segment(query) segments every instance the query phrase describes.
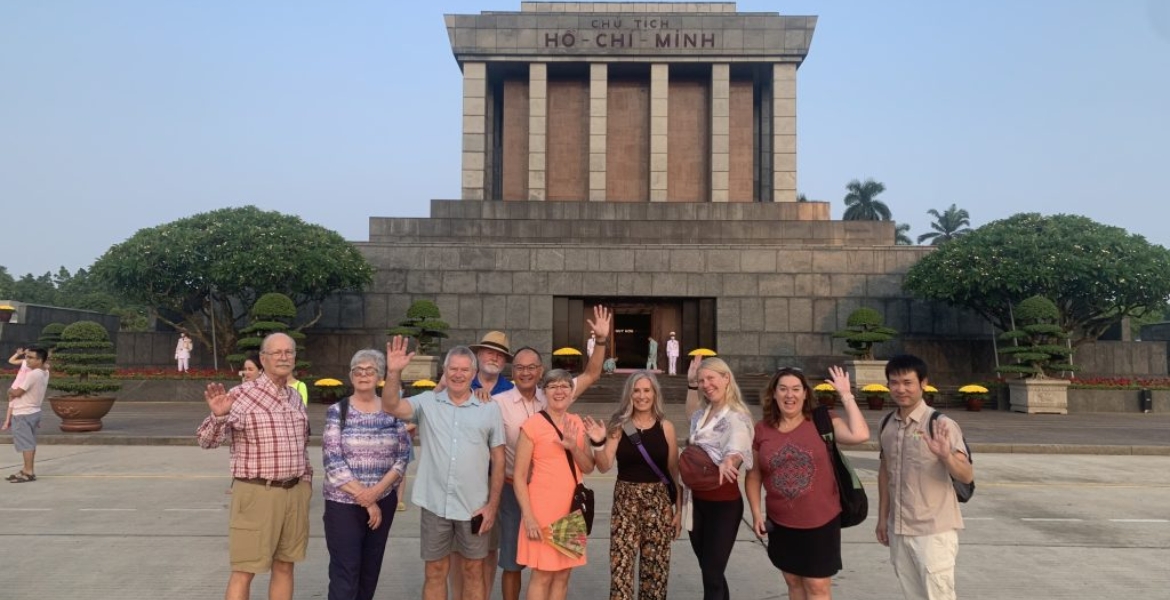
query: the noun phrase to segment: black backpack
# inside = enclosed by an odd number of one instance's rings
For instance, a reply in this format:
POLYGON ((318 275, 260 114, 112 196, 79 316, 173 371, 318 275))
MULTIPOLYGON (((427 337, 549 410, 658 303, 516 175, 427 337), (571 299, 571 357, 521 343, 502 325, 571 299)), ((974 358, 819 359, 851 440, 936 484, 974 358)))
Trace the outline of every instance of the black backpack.
MULTIPOLYGON (((975 482, 963 483, 956 480, 952 477, 951 479, 958 501, 962 503, 968 502, 974 494, 975 488, 975 482)), ((935 409, 928 420, 928 428, 932 437, 934 434, 934 423, 943 414, 935 409)), ((881 433, 895 412, 891 410, 882 420, 879 427, 879 447, 881 433)), ((970 463, 973 464, 973 459, 970 448, 964 436, 963 441, 964 449, 970 463)))

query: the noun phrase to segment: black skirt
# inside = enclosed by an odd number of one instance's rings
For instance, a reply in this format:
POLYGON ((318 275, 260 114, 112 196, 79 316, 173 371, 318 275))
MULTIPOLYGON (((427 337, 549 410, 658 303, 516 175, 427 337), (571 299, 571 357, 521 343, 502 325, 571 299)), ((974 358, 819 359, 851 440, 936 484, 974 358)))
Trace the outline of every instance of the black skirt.
POLYGON ((776 523, 770 523, 772 528, 768 535, 768 555, 773 565, 783 572, 803 577, 818 578, 831 577, 842 569, 841 552, 840 519, 839 515, 825 525, 812 529, 792 529, 776 523))

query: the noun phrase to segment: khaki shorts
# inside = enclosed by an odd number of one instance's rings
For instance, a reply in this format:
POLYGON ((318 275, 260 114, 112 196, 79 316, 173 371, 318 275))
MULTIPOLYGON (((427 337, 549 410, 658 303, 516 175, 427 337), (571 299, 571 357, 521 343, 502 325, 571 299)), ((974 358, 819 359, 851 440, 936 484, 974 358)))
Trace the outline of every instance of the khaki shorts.
POLYGON ((308 512, 311 495, 311 486, 307 481, 287 489, 237 481, 233 484, 229 529, 229 551, 232 570, 250 573, 265 573, 270 570, 273 560, 294 563, 305 559, 308 538, 308 512))
POLYGON ((498 538, 492 534, 498 530, 498 521, 492 531, 484 535, 472 534, 470 521, 459 521, 443 518, 423 508, 421 512, 420 554, 423 561, 429 562, 444 559, 454 552, 467 559, 475 560, 485 558, 490 550, 498 546, 498 538))

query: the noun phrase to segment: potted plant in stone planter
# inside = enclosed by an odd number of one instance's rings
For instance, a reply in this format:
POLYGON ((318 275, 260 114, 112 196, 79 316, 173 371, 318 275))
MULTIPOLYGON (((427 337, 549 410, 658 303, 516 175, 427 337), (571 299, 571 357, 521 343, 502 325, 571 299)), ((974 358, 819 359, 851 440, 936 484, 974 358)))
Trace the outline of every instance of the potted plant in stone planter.
POLYGON ((999 349, 999 353, 1015 360, 1015 364, 999 366, 1000 373, 1016 373, 1024 378, 1009 381, 1009 393, 1012 411, 1031 413, 1050 413, 1067 414, 1067 391, 1070 381, 1058 378, 1057 374, 1061 372, 1073 372, 1076 368, 1068 362, 1073 350, 1067 345, 1068 333, 1059 325, 1060 311, 1052 301, 1042 296, 1034 296, 1019 303, 1013 311, 1016 328, 1000 335, 1000 340, 1016 344, 999 349))
POLYGON ((976 384, 968 384, 958 389, 958 394, 960 398, 965 404, 968 411, 978 412, 982 410, 984 404, 989 396, 989 391, 986 387, 976 384))
POLYGON ((859 386, 870 384, 883 384, 886 380, 884 369, 886 361, 874 360, 874 345, 891 340, 897 335, 898 331, 885 326, 882 315, 874 309, 862 307, 853 311, 847 319, 846 328, 831 334, 835 338, 844 339, 848 347, 844 353, 854 358, 846 361, 846 368, 855 384, 859 386))
POLYGON ((101 430, 103 417, 111 410, 116 398, 109 393, 121 389, 121 384, 111 379, 115 369, 115 359, 114 346, 106 329, 94 321, 77 321, 63 329, 52 360, 53 375, 48 386, 65 394, 49 398, 51 409, 62 419, 61 430, 68 432, 84 432, 101 430))
POLYGON ((819 404, 827 406, 831 408, 835 407, 838 399, 839 395, 835 387, 828 383, 821 383, 814 387, 813 392, 819 404))
POLYGON ((440 340, 448 337, 449 324, 442 320, 437 304, 429 300, 415 300, 406 312, 406 318, 399 322, 397 326, 388 330, 387 334, 391 336, 399 335, 412 338, 417 341, 416 355, 400 376, 405 381, 424 379, 437 379, 439 371, 439 362, 440 340))
POLYGON ((874 410, 881 410, 884 406, 885 400, 889 394, 889 389, 885 386, 881 384, 869 384, 861 387, 861 394, 865 397, 869 409, 874 410))

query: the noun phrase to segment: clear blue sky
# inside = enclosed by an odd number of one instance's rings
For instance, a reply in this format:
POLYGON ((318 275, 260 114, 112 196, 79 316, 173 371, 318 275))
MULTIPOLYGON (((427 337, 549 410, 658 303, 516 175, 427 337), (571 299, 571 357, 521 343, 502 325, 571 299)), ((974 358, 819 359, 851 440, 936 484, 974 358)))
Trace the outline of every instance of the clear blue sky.
MULTIPOLYGON (((5 209, 2 264, 14 275, 88 267, 103 251, 141 229, 219 207, 249 204, 302 216, 355 240, 367 240, 369 216, 426 216, 430 198, 456 198, 459 192, 461 75, 450 52, 442 14, 519 9, 520 0, 469 2, 418 1, 264 2, 126 0, 28 1, 0 1, 0 197, 5 209)), ((813 200, 831 200, 835 219, 843 212, 844 186, 850 179, 872 177, 885 183, 895 220, 912 224, 912 237, 927 231, 928 209, 967 208, 975 226, 1022 211, 1076 213, 1144 235, 1153 242, 1170 247, 1170 201, 1163 178, 1170 166, 1170 0, 1046 0, 958 2, 843 1, 738 2, 739 10, 820 16, 808 59, 798 73, 799 189, 813 200)))

